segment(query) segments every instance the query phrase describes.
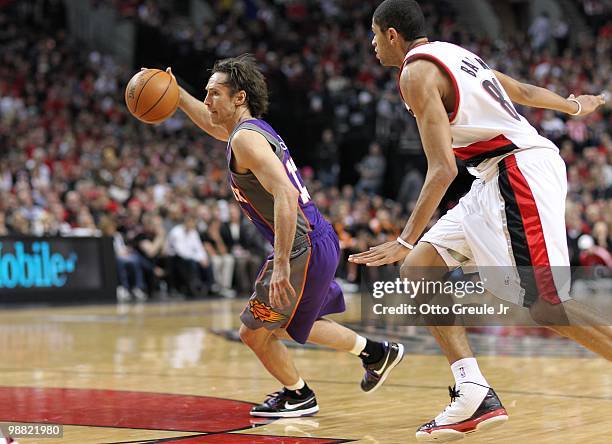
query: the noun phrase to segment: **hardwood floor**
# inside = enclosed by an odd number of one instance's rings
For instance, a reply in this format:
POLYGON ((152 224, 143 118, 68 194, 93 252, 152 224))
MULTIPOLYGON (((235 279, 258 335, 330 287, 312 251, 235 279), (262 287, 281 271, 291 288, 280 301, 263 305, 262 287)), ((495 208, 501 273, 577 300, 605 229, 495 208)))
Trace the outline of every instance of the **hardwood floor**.
MULTIPOLYGON (((358 389, 363 369, 355 356, 316 348, 292 348, 298 368, 316 393, 322 410, 314 417, 295 420, 260 421, 249 418, 249 408, 279 387, 245 346, 225 337, 239 325, 238 315, 245 301, 213 301, 135 305, 3 310, 0 314, 0 424, 17 422, 65 424, 62 439, 20 438, 19 444, 154 442, 207 443, 325 443, 353 441, 371 444, 415 443, 414 432, 419 425, 433 418, 449 401, 446 388, 453 380, 447 364, 427 335, 418 331, 405 342, 409 353, 380 390, 369 396, 358 389)), ((466 438, 466 443, 609 443, 612 439, 612 368, 608 362, 578 350, 566 340, 517 338, 512 348, 505 339, 502 353, 490 336, 478 335, 480 368, 503 400, 511 420, 501 428, 466 438)), ((336 319, 355 323, 358 309, 336 319)))

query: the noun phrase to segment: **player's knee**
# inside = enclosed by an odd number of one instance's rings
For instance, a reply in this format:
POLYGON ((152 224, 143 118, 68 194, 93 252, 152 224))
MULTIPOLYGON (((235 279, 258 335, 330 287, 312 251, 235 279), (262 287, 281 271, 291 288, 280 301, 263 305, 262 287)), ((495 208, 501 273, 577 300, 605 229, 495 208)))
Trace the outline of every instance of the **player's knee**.
POLYGON ((246 345, 248 345, 247 343, 249 339, 249 330, 243 325, 241 325, 239 329, 239 336, 242 342, 246 345))
POLYGON ((540 298, 536 302, 529 307, 530 315, 536 323, 542 326, 566 325, 568 324, 568 320, 563 304, 552 304, 540 298))
POLYGON ((263 337, 258 330, 253 330, 243 325, 241 325, 239 332, 240 339, 245 345, 254 350, 262 347, 265 341, 262 341, 263 337))
MULTIPOLYGON (((418 283, 422 283, 435 282, 441 279, 442 277, 435 268, 422 266, 415 261, 410 261, 409 258, 400 266, 400 279, 418 283)), ((428 302, 431 298, 435 296, 435 293, 428 292, 422 290, 428 286, 426 285, 418 285, 411 296, 420 304, 428 302)))
POLYGON ((400 276, 402 279, 406 279, 414 281, 421 280, 425 280, 436 281, 443 278, 448 273, 448 269, 446 266, 442 267, 437 264, 435 260, 419 251, 408 256, 402 264, 400 268, 400 276))
POLYGON ((400 278, 403 279, 413 280, 418 279, 418 276, 415 276, 417 269, 407 260, 401 265, 400 270, 400 278))

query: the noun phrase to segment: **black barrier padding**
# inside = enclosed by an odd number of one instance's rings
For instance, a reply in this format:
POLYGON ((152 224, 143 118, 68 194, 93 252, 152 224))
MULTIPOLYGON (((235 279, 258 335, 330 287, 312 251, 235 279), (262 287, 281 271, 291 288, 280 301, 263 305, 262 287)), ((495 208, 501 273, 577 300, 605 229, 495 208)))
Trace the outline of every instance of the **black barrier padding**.
POLYGON ((98 238, 88 237, 9 237, 0 237, 0 304, 65 303, 85 303, 97 301, 115 300, 117 283, 116 262, 111 238, 105 237, 98 238))

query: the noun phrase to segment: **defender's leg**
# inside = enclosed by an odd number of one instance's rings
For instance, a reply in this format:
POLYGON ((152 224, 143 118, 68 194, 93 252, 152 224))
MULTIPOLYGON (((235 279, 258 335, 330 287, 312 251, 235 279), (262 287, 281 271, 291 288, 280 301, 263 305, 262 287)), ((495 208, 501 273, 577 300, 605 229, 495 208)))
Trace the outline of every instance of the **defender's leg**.
MULTIPOLYGON (((480 370, 471 350, 464 327, 460 326, 429 326, 430 331, 437 341, 448 361, 455 379, 455 386, 450 390, 451 404, 431 421, 421 426, 417 431, 416 436, 419 441, 435 441, 440 442, 461 439, 466 433, 503 424, 508 420, 507 413, 495 392, 489 385, 480 370)), ((448 270, 446 262, 432 245, 421 241, 407 257, 399 272, 402 279, 415 280, 423 278, 429 280, 438 279, 443 280, 448 270)))

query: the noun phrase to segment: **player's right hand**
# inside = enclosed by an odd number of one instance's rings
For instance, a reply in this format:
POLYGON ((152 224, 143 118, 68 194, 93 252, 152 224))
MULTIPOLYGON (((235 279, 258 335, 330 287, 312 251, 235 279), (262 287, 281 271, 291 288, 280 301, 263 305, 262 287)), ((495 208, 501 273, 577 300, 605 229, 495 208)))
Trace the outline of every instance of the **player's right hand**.
MULTIPOLYGON (((173 75, 172 70, 171 72, 171 67, 167 67, 165 71, 170 74, 173 75)), ((145 70, 149 69, 145 67, 141 67, 141 71, 145 70)))
POLYGON ((601 106, 605 104, 606 102, 604 94, 601 94, 597 96, 589 95, 582 95, 575 97, 573 93, 567 98, 577 100, 581 104, 582 108, 580 114, 577 116, 585 116, 597 110, 601 106))
POLYGON ((290 307, 292 299, 296 299, 296 293, 290 282, 290 265, 288 261, 285 263, 275 263, 274 266, 269 289, 269 299, 271 307, 277 309, 286 309, 290 307))
POLYGON ((175 75, 173 74, 172 69, 171 67, 166 67, 166 72, 172 76, 172 77, 176 82, 179 88, 179 108, 183 109, 182 108, 184 103, 185 92, 176 79, 175 75))
MULTIPOLYGON (((172 68, 171 67, 167 67, 165 71, 166 72, 172 76, 175 80, 176 82, 176 78, 175 76, 172 72, 172 68)), ((147 70, 149 68, 143 67, 141 67, 141 71, 147 70)), ((177 84, 178 86, 178 81, 177 84)), ((180 89, 180 86, 179 87, 180 89)))

